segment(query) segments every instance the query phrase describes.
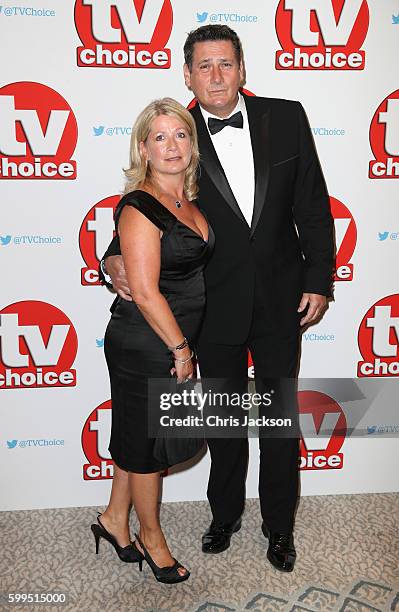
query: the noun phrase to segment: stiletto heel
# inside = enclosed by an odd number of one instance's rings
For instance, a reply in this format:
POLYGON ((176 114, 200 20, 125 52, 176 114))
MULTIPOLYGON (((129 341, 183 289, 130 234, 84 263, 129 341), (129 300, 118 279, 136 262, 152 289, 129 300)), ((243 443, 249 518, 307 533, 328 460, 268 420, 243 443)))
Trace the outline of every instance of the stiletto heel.
POLYGON ((100 535, 97 531, 98 526, 94 524, 92 526, 91 524, 91 529, 95 538, 96 548, 96 554, 100 553, 99 552, 99 545, 100 535))
POLYGON ((121 561, 132 563, 137 562, 142 563, 143 556, 133 543, 131 543, 125 547, 121 547, 113 535, 105 529, 100 520, 101 513, 97 518, 98 524, 92 524, 91 527, 95 540, 96 546, 96 555, 99 551, 99 544, 100 538, 104 538, 113 546, 121 561))
POLYGON ((181 582, 187 580, 191 573, 174 558, 175 563, 171 566, 161 567, 157 566, 143 544, 138 534, 134 534, 143 551, 141 562, 144 560, 148 563, 157 581, 168 584, 172 584, 181 582), (178 569, 180 568, 186 569, 186 573, 182 575, 179 574, 178 569))
POLYGON ((141 552, 138 549, 135 542, 132 542, 132 546, 137 553, 138 557, 139 555, 138 561, 140 573, 142 570, 142 564, 144 557, 141 552))

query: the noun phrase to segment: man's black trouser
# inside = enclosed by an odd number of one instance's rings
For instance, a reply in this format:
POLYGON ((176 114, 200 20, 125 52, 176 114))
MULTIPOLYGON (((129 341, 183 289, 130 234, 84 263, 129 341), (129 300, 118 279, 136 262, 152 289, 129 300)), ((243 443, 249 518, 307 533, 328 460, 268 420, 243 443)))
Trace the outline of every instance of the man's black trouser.
MULTIPOLYGON (((267 323, 264 316, 257 316, 258 309, 254 308, 253 320, 247 342, 242 345, 217 344, 200 339, 197 349, 201 379, 222 379, 221 388, 228 389, 230 393, 246 393, 248 385, 248 348, 251 352, 255 371, 256 392, 262 394, 273 388, 276 392, 271 407, 259 406, 259 416, 291 416, 294 422, 297 417, 296 384, 299 344, 299 315, 297 332, 285 334, 281 330, 267 323)), ((298 493, 298 470, 299 448, 296 423, 292 423, 295 431, 284 438, 288 431, 275 429, 259 433, 260 460, 259 493, 262 518, 271 531, 292 532, 298 493)), ((240 517, 244 509, 246 476, 248 461, 248 437, 213 438, 209 437, 207 441, 211 456, 211 468, 207 493, 214 520, 219 523, 233 523, 240 517)), ((213 382, 206 390, 215 390, 218 385, 213 382)))

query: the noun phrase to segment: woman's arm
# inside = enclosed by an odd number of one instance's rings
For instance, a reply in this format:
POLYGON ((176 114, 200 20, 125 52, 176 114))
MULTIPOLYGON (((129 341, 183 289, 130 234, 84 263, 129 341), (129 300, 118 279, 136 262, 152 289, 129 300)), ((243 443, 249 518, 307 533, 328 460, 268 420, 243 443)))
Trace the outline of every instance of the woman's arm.
MULTIPOLYGON (((120 239, 121 251, 125 266, 128 283, 133 300, 149 324, 168 347, 176 346, 183 342, 183 334, 165 298, 159 290, 161 251, 161 231, 138 210, 130 206, 125 206, 119 220, 118 231, 120 239)), ((192 361, 182 364, 176 360, 175 365, 179 381, 193 373, 192 361)), ((184 360, 190 358, 191 350, 188 346, 174 353, 176 358, 184 360)))

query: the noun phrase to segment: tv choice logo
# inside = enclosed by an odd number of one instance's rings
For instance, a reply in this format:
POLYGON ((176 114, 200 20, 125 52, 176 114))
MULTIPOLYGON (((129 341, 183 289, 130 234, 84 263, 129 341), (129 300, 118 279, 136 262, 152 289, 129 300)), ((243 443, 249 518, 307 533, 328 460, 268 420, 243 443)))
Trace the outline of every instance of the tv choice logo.
POLYGON ((399 294, 394 294, 382 298, 369 308, 361 322, 358 333, 358 346, 363 359, 358 362, 357 377, 390 377, 399 376, 399 294))
POLYGON ((170 49, 166 48, 167 43, 171 34, 173 22, 173 14, 170 0, 75 0, 75 23, 78 35, 83 45, 77 48, 77 66, 82 67, 142 68, 163 69, 170 69, 171 61, 170 49))
POLYGON ((62 310, 46 302, 29 300, 14 303, 0 310, 0 389, 16 389, 66 387, 76 386, 76 370, 72 368, 76 356, 78 343, 76 331, 72 323, 62 310))
POLYGON ((0 120, 1 124, 0 137, 0 179, 8 179, 21 180, 26 179, 67 180, 76 179, 76 162, 71 159, 76 146, 78 130, 75 115, 66 100, 55 90, 45 85, 35 82, 17 82, 3 86, 0 90, 0 120))
POLYGON ((104 198, 92 206, 86 215, 82 223, 79 234, 79 244, 82 257, 87 265, 81 269, 81 284, 85 286, 92 285, 100 285, 98 270, 99 263, 114 235, 114 212, 120 200, 120 195, 115 195, 104 198))
POLYGON ((300 424, 305 432, 311 432, 311 435, 303 436, 300 442, 300 470, 306 471, 310 470, 343 469, 344 456, 341 450, 347 434, 347 423, 345 415, 339 404, 331 397, 321 392, 307 390, 298 392, 298 403, 300 424), (327 437, 324 433, 328 433, 327 437))
POLYGON ((98 480, 111 479, 113 476, 114 466, 108 449, 111 427, 111 412, 112 404, 110 400, 104 402, 94 409, 89 415, 83 427, 82 434, 82 448, 88 463, 83 464, 83 480, 98 480))
POLYGON ((361 48, 368 32, 369 20, 369 12, 366 0, 280 0, 276 12, 276 31, 281 47, 276 53, 275 66, 277 70, 363 70, 365 66, 365 53, 361 48))
POLYGON ((31 439, 19 440, 15 439, 6 441, 7 447, 8 449, 21 448, 51 447, 55 447, 64 446, 64 439, 43 439, 31 439))
POLYGON ((399 178, 399 88, 387 96, 379 105, 371 121, 369 136, 370 144, 374 157, 369 163, 369 179, 390 179, 399 178))
POLYGON ((334 197, 330 197, 330 206, 332 215, 334 219, 337 252, 335 265, 336 269, 334 281, 353 281, 353 265, 350 261, 353 255, 356 246, 357 236, 357 230, 355 221, 349 209, 341 201, 334 197))

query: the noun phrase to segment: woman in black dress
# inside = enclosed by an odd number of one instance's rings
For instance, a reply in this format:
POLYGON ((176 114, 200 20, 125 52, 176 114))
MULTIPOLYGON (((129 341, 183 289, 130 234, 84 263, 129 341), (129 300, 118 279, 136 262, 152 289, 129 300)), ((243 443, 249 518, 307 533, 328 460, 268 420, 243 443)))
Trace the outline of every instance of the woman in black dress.
POLYGON ((163 378, 175 374, 180 383, 193 376, 192 348, 201 323, 205 301, 203 268, 213 247, 214 235, 205 218, 194 202, 197 192, 196 178, 199 158, 195 125, 190 113, 174 100, 165 98, 149 104, 139 116, 132 131, 130 168, 126 172, 128 184, 114 216, 133 302, 118 297, 105 336, 105 353, 110 375, 112 403, 112 429, 109 449, 114 462, 114 476, 110 500, 107 508, 92 528, 97 544, 101 536, 112 543, 121 560, 129 562, 147 560, 158 581, 170 583, 183 581, 189 577, 189 571, 172 557, 161 529, 158 512, 160 473, 169 466, 157 462, 153 455, 154 440, 147 436, 147 384, 149 378, 163 378), (128 517, 132 501, 140 524, 139 534, 133 544, 130 540, 128 517))

